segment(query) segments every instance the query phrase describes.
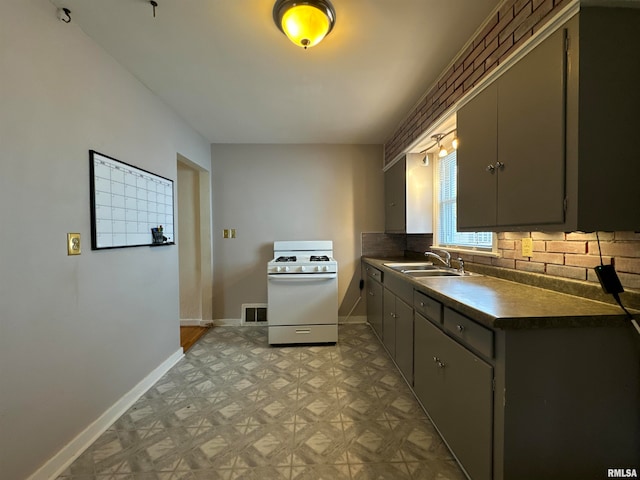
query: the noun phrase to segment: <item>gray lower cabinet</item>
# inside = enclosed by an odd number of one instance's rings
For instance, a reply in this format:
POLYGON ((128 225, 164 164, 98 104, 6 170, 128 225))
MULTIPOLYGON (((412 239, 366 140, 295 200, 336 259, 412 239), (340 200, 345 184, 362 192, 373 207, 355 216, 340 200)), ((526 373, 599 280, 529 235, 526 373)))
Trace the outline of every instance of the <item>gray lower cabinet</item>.
POLYGON ((388 289, 384 289, 383 343, 401 371, 408 383, 412 385, 413 373, 413 308, 388 289))
POLYGON ((394 294, 388 290, 384 289, 383 299, 384 297, 383 306, 383 344, 391 356, 395 359, 396 343, 396 336, 395 332, 396 328, 396 323, 395 302, 396 298, 394 294))
MULTIPOLYGON (((457 460, 473 480, 541 480, 601 478, 609 468, 640 465, 640 381, 640 351, 636 333, 631 325, 531 328, 493 329, 441 303, 392 272, 381 268, 384 279, 375 306, 382 297, 384 306, 382 341, 457 460)), ((376 306, 367 312, 376 316, 376 306)))
POLYGON ((414 366, 414 318, 412 308, 400 299, 396 298, 396 349, 395 360, 398 367, 401 371, 409 384, 413 386, 414 366))
POLYGON ((416 312, 415 319, 415 343, 420 347, 415 349, 415 369, 414 390, 434 423, 470 477, 476 480, 490 480, 492 477, 493 367, 452 339, 430 321, 416 312))
POLYGON ((373 267, 364 265, 364 267, 367 274, 366 279, 366 287, 367 319, 370 324, 380 339, 383 339, 383 296, 382 273, 373 267))

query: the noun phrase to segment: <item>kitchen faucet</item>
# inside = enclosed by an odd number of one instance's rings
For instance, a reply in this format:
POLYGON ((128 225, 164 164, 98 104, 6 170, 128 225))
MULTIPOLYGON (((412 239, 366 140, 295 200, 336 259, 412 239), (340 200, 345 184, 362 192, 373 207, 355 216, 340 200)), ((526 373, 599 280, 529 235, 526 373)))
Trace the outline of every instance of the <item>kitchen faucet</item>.
POLYGON ((437 254, 433 252, 429 251, 424 252, 424 255, 428 257, 432 257, 437 259, 441 262, 446 266, 450 268, 451 268, 451 256, 449 252, 444 250, 436 250, 443 254, 443 256, 437 254))

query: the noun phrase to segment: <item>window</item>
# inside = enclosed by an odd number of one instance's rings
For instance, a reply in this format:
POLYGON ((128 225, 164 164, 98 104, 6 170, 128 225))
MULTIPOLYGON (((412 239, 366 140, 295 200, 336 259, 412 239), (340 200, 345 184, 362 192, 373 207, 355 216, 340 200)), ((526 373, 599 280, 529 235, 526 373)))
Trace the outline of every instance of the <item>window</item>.
POLYGON ((455 229, 457 225, 456 212, 457 184, 457 173, 456 150, 452 150, 447 156, 438 159, 437 163, 436 186, 436 219, 437 227, 434 243, 441 247, 450 247, 454 248, 480 250, 489 252, 493 251, 493 232, 459 232, 455 229))

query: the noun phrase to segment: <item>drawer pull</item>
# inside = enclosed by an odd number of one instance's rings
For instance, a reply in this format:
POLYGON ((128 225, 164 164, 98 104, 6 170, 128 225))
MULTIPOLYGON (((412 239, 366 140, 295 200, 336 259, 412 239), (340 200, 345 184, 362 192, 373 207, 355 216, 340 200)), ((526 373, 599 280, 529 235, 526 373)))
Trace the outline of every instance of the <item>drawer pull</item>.
POLYGON ((425 303, 421 301, 420 304, 421 307, 425 307, 425 303))
POLYGON ((311 332, 311 330, 309 329, 296 329, 296 334, 310 334, 311 332))
POLYGON ((462 333, 464 330, 464 326, 459 324, 458 323, 457 328, 458 332, 462 333))

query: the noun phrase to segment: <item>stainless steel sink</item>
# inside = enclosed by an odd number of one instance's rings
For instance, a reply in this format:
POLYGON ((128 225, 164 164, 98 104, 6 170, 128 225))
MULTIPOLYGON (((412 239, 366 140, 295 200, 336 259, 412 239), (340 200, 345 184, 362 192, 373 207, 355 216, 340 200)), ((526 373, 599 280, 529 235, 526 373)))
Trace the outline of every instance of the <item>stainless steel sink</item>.
POLYGON ((478 275, 470 272, 461 272, 457 270, 453 269, 438 268, 433 270, 422 270, 418 271, 408 270, 401 272, 407 275, 415 278, 436 277, 459 277, 474 276, 478 275))
POLYGON ((414 278, 445 277, 459 277, 478 276, 479 274, 468 272, 460 272, 458 269, 436 266, 429 262, 411 263, 407 262, 405 263, 385 263, 384 265, 394 270, 414 278))
POLYGON ((463 276, 459 272, 439 269, 435 269, 433 270, 420 270, 416 271, 412 270, 408 270, 401 272, 412 277, 425 277, 448 276, 463 276))
POLYGON ((385 263, 384 265, 394 270, 401 272, 409 271, 428 270, 432 270, 442 268, 440 267, 434 266, 431 262, 408 263, 385 263))

